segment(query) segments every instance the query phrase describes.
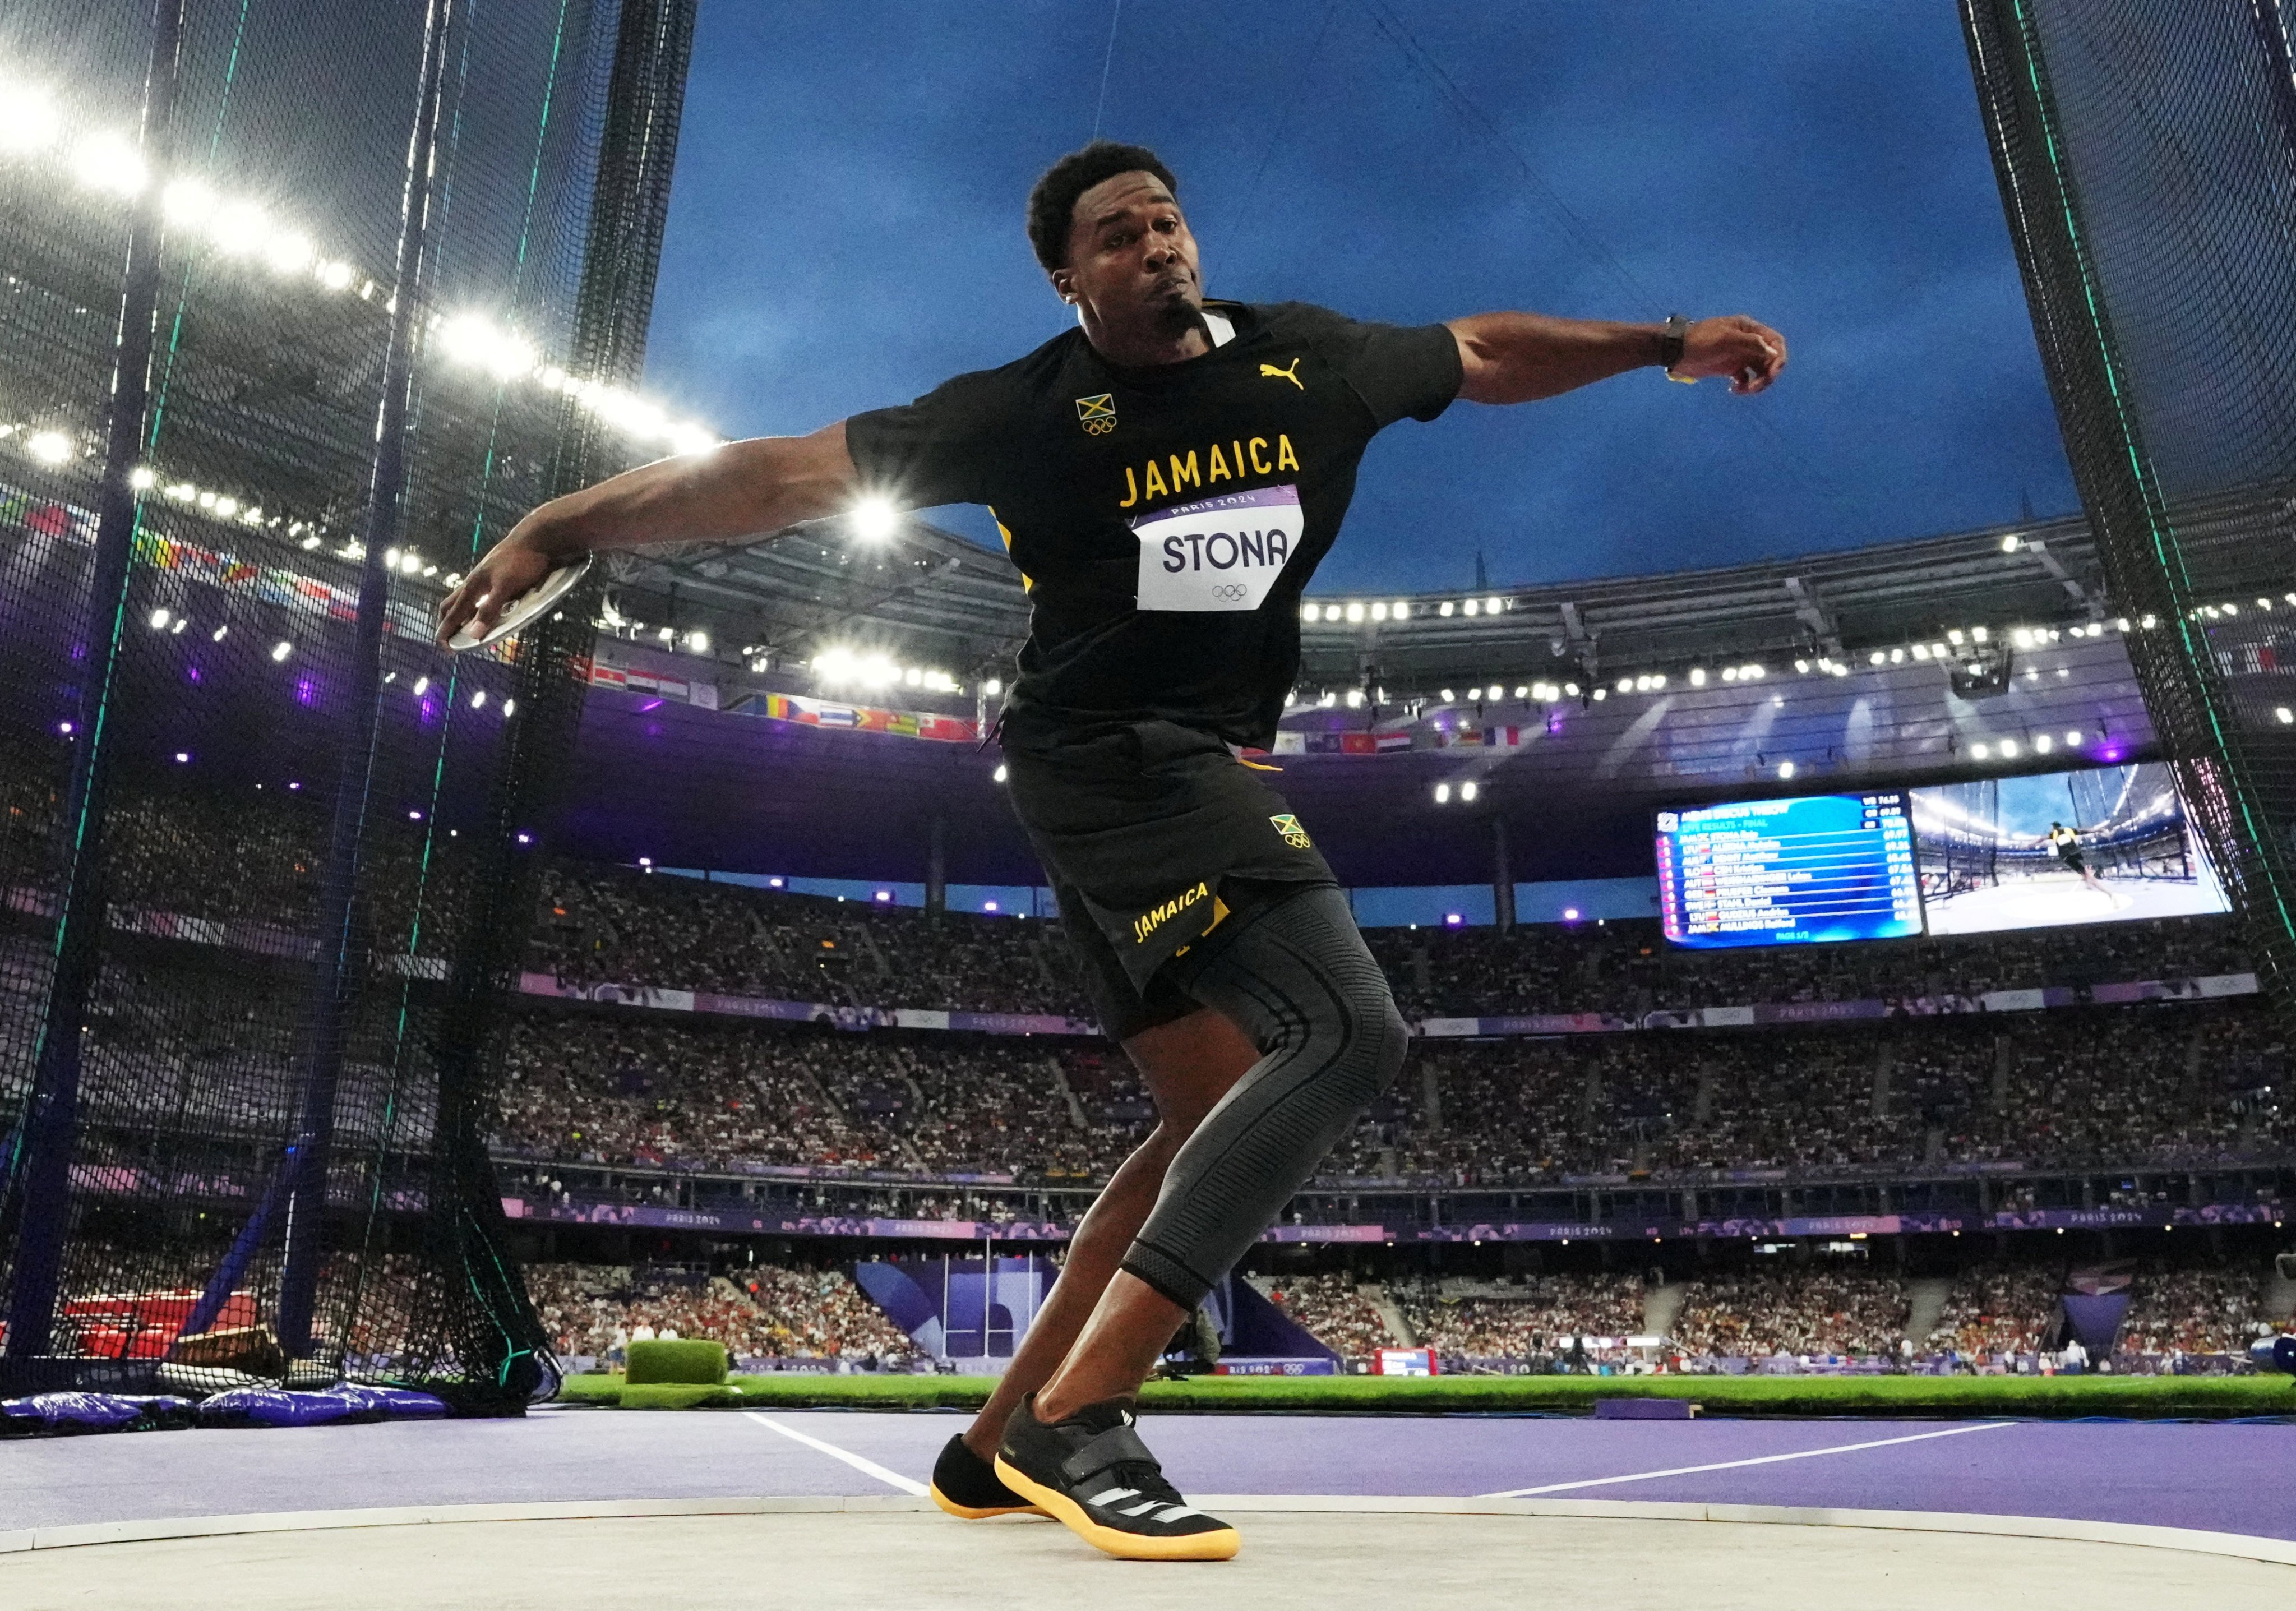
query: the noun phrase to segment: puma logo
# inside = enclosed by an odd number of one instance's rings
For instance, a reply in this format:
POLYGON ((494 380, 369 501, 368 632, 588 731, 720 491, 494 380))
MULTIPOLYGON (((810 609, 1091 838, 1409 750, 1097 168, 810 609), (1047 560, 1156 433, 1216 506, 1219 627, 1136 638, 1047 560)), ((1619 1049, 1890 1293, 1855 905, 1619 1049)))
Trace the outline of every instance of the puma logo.
POLYGON ((1304 385, 1296 374, 1296 369, 1300 359, 1296 357, 1288 367, 1280 368, 1270 363, 1262 362, 1259 366, 1259 373, 1262 377, 1283 378, 1289 381, 1304 392, 1304 385))

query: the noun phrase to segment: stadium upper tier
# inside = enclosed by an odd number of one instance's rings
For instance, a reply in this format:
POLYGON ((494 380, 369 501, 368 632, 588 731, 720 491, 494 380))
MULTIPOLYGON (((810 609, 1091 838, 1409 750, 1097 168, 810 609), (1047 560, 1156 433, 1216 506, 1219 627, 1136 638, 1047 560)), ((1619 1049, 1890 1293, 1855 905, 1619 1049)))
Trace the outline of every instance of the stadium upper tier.
MULTIPOLYGON (((1493 877, 1493 823, 1506 823, 1515 879, 1646 874, 1650 809, 1724 797, 1913 784, 2141 758, 2155 748, 2124 639, 2178 624, 2115 614, 2082 524, 2064 520, 1719 571, 1459 595, 1309 598, 1301 681, 1276 746, 1287 795, 1348 884, 1465 884, 1493 877)), ((832 520, 743 547, 632 562, 608 593, 560 846, 581 857, 822 876, 921 878, 937 832, 953 883, 1035 883, 1036 859, 1003 802, 985 733, 1025 628, 1025 602, 1004 559, 921 522, 832 520)), ((151 503, 127 619, 156 639, 130 659, 128 677, 166 679, 173 695, 126 702, 167 720, 128 735, 120 762, 224 795, 285 784, 348 714, 325 673, 350 631, 351 555, 303 530, 163 497, 151 503), (262 653, 224 653, 224 630, 268 645, 262 653)), ((448 664, 424 629, 447 572, 409 546, 386 648, 385 729, 446 722, 455 741, 504 717, 501 666, 448 664)), ((2263 586, 2208 605, 2194 626, 2212 643, 2257 745, 2296 744, 2280 626, 2296 606, 2263 586)), ((21 456, 0 467, 0 533, 27 577, 85 568, 93 526, 85 458, 47 465, 21 456)), ((0 608, 0 656, 34 704, 65 713, 53 616, 0 608)), ((2192 510, 2194 541, 2276 553, 2276 502, 2192 510)), ((450 827, 481 806, 448 796, 434 810, 450 827)), ((413 779, 399 809, 434 809, 413 779)))

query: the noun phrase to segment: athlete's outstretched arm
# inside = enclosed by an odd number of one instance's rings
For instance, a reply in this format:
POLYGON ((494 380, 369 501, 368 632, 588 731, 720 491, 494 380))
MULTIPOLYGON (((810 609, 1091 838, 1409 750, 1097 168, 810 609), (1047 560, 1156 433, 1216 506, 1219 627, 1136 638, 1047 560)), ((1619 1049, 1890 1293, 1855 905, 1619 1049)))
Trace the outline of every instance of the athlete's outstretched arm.
MULTIPOLYGON (((1496 311, 1449 322, 1465 369, 1460 397, 1482 404, 1514 404, 1552 397, 1635 368, 1655 366, 1660 361, 1664 325, 1568 319, 1528 313, 1496 311)), ((1734 392, 1751 394, 1767 389, 1787 363, 1786 342, 1776 332, 1748 317, 1733 316, 1693 321, 1686 329, 1682 357, 1668 372, 1677 379, 1727 378, 1734 392)))
POLYGON ((804 437, 752 439, 727 443, 710 451, 655 461, 537 506, 519 522, 440 604, 439 638, 442 644, 468 621, 489 627, 506 606, 560 565, 594 551, 661 544, 744 539, 836 513, 852 505, 860 489, 841 421, 804 437))

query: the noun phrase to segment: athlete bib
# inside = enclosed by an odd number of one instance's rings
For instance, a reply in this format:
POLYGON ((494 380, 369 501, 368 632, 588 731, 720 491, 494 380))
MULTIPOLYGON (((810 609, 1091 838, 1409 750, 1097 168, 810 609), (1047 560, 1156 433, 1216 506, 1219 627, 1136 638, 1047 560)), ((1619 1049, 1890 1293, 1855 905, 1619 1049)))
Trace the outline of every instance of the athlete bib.
POLYGON ((1219 496, 1143 515, 1131 522, 1140 545, 1136 608, 1143 612, 1251 611, 1258 608, 1300 542, 1305 527, 1296 487, 1288 484, 1219 496))

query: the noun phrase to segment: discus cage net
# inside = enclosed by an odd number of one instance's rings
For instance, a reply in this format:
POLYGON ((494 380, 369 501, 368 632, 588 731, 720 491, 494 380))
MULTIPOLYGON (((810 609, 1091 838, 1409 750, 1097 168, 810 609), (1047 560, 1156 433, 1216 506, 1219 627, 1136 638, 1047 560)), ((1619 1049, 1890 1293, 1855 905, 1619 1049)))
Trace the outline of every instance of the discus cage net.
POLYGON ((2064 442, 2144 699, 2200 837, 2248 932, 2261 981, 2284 1019, 2296 1020, 2296 85, 2280 0, 1963 0, 1964 29, 1996 173, 2064 442))
POLYGON ((377 1381, 430 1387, 466 1408, 512 1407, 552 1390, 556 1373, 513 1262, 487 1147, 502 1065, 500 1008, 529 930, 556 785, 578 718, 594 594, 494 650, 448 657, 431 645, 431 616, 447 587, 537 502, 691 440, 636 398, 693 26, 693 0, 419 0, 352 8, 262 0, 15 1, 0 14, 0 1392, 377 1381))

